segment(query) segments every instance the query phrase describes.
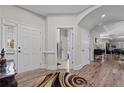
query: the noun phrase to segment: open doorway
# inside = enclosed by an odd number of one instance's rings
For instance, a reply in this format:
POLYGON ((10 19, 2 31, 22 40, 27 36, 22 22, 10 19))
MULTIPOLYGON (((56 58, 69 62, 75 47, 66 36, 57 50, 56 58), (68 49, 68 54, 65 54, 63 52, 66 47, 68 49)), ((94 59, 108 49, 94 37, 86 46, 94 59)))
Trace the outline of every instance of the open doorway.
POLYGON ((58 28, 57 31, 57 63, 58 69, 70 69, 72 67, 73 57, 73 28, 58 28))

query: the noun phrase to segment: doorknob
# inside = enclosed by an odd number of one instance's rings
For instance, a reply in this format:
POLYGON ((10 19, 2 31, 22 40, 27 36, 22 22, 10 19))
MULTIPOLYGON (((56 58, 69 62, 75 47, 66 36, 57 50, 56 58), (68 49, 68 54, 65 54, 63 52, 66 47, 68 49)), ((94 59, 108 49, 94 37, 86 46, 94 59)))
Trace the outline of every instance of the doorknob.
POLYGON ((20 49, 19 51, 18 49, 18 53, 21 53, 20 49))
POLYGON ((21 49, 21 47, 18 47, 18 49, 21 49))

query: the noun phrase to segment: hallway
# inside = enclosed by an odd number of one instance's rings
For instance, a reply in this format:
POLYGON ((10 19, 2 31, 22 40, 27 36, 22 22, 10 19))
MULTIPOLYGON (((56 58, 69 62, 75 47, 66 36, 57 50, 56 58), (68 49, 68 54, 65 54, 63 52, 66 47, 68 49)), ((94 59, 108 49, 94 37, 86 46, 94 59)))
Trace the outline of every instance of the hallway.
MULTIPOLYGON (((100 62, 92 62, 91 64, 85 65, 82 69, 75 71, 71 70, 70 73, 79 75, 80 76, 84 78, 88 81, 89 85, 89 86, 96 87, 123 87, 124 85, 124 70, 122 65, 124 65, 120 63, 122 62, 116 61, 112 58, 109 56, 107 60, 104 60, 106 61, 102 63, 100 62)), ((34 86, 33 85, 38 79, 42 79, 43 77, 49 73, 53 73, 57 71, 54 70, 54 71, 43 70, 39 69, 37 70, 32 71, 28 72, 25 72, 17 75, 18 86, 26 87, 30 86, 34 86)), ((65 70, 57 70, 58 73, 58 71, 62 72, 65 72, 65 70)))

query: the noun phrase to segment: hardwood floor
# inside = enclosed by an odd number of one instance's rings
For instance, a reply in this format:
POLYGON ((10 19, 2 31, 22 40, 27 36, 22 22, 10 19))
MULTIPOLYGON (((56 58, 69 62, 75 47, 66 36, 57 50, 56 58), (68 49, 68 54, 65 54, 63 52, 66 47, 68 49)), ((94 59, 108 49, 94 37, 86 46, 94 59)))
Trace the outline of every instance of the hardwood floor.
MULTIPOLYGON (((48 70, 38 69, 36 70, 30 71, 19 74, 16 76, 16 79, 18 83, 18 87, 32 87, 35 82, 37 82, 37 80, 42 79, 44 79, 44 76, 50 73, 57 72, 66 72, 66 70, 56 70, 58 71, 54 70, 55 71, 51 70, 53 71, 48 70)), ((70 73, 74 74, 78 74, 80 72, 78 71, 71 70, 70 73)))
MULTIPOLYGON (((115 58, 109 57, 103 62, 93 62, 90 64, 86 65, 81 69, 76 71, 72 70, 71 69, 70 73, 76 74, 86 79, 91 85, 91 86, 96 87, 124 87, 124 65, 123 61, 119 61, 114 59, 115 58)), ((16 78, 18 82, 18 86, 21 87, 31 87, 34 83, 35 82, 39 79, 43 79, 40 77, 44 77, 47 74, 53 72, 57 72, 55 71, 51 71, 39 69, 37 69, 37 70, 26 72, 19 74, 18 74, 16 78)), ((63 71, 67 71, 65 70, 56 70, 61 72, 63 71)))

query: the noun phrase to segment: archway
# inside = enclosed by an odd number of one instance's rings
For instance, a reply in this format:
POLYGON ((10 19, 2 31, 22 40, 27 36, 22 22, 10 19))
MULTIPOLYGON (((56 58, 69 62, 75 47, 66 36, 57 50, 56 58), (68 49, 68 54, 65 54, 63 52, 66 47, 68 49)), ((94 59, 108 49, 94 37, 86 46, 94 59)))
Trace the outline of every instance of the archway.
MULTIPOLYGON (((94 32, 96 32, 100 33, 101 32, 110 30, 110 32, 119 30, 119 28, 123 29, 120 26, 120 24, 118 24, 118 28, 117 25, 115 28, 115 23, 119 23, 121 22, 121 24, 124 19, 124 14, 123 12, 124 6, 92 6, 92 7, 80 14, 78 17, 79 20, 77 22, 77 30, 78 28, 77 37, 78 37, 77 40, 81 42, 79 43, 83 42, 81 40, 82 36, 81 38, 81 31, 88 31, 89 33, 90 40, 89 45, 90 46, 89 51, 90 51, 89 54, 90 61, 93 61, 93 51, 94 47, 93 46, 94 42, 94 38, 93 40, 91 36, 94 30, 94 32)), ((81 58, 81 56, 80 56, 79 60, 81 63, 82 64, 84 65, 85 64, 90 62, 82 63, 81 58)), ((80 50, 79 48, 78 53, 82 54, 81 53, 82 47, 80 47, 80 50)), ((96 34, 98 33, 95 33, 92 35, 96 34)), ((120 31, 121 33, 121 30, 120 31)))

